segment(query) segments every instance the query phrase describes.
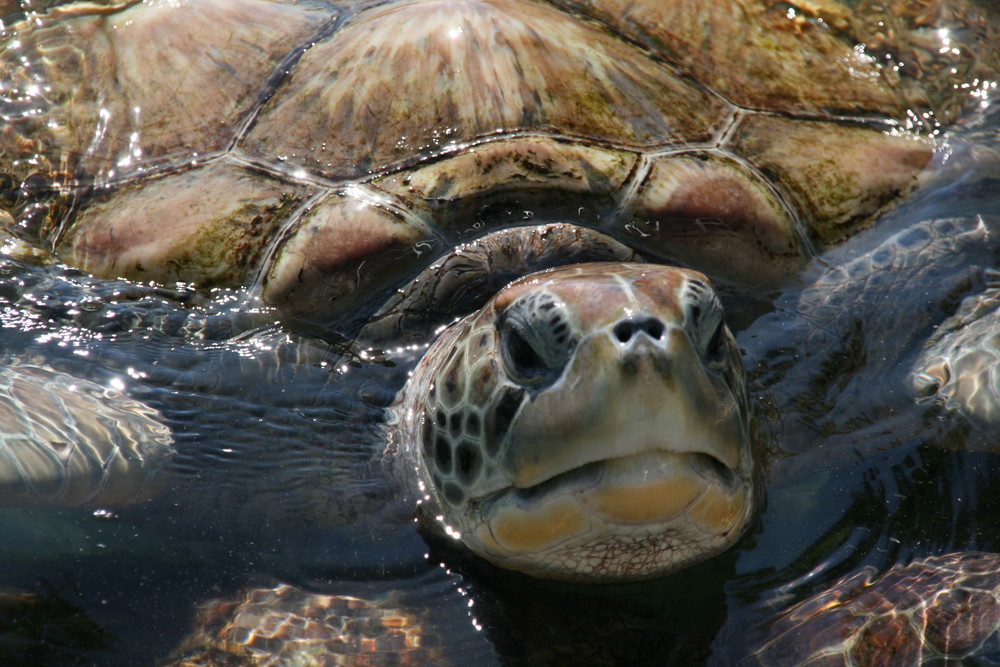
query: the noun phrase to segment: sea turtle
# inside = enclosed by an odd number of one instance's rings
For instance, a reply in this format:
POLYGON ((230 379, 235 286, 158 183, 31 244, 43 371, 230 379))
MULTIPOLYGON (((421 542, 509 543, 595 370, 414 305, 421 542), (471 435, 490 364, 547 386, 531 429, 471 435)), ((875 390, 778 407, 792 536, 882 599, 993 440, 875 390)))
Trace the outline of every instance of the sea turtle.
MULTIPOLYGON (((8 300, 92 335, 62 343, 94 359, 78 386, 111 376, 119 384, 97 411, 124 419, 122 430, 152 437, 157 446, 132 449, 172 459, 165 472, 222 481, 231 470, 196 471, 182 422, 203 411, 223 420, 215 457, 259 454, 240 440, 284 398, 270 395, 321 375, 330 395, 360 394, 370 409, 359 416, 315 396, 288 417, 293 446, 305 409, 320 406, 345 413, 346 433, 381 448, 345 447, 338 465, 283 491, 309 492, 307 522, 362 525, 386 503, 384 480, 362 493, 353 475, 401 482, 400 503, 435 530, 496 565, 549 579, 601 583, 656 578, 723 553, 744 536, 761 509, 770 428, 757 418, 769 403, 749 397, 739 348, 726 324, 722 302, 736 304, 743 328, 773 306, 777 318, 800 314, 789 329, 844 339, 807 304, 869 317, 872 306, 833 306, 833 290, 879 280, 880 262, 900 257, 912 278, 944 265, 968 283, 973 268, 948 265, 951 245, 977 261, 991 226, 964 218, 903 229, 880 251, 848 247, 867 274, 846 260, 802 292, 796 280, 831 262, 827 249, 855 236, 922 183, 979 166, 996 146, 960 143, 965 126, 989 125, 1000 55, 1000 18, 988 5, 933 3, 722 3, 453 0, 341 3, 266 0, 28 3, 4 19, 4 200, 14 235, 99 278, 55 275, 76 288, 47 300, 27 297, 38 285, 10 282, 8 300), (404 383, 388 361, 412 370, 404 383), (804 305, 784 308, 779 291, 804 305)), ((150 469, 133 455, 114 471, 67 428, 58 437, 23 437, 4 463, 7 501, 76 504, 81 475, 103 489, 145 490, 150 469), (65 462, 43 469, 31 459, 65 462)), ((71 360, 45 346, 42 363, 18 361, 11 382, 33 381, 38 403, 67 406, 71 360)), ((780 371, 775 337, 745 344, 762 385, 780 371)), ((295 476, 314 450, 291 446, 274 457, 295 476)), ((810 400, 792 378, 773 404, 810 400)), ((228 478, 220 493, 232 507, 242 481, 228 478)), ((915 337, 935 323, 930 312, 915 337)))
POLYGON ((997 555, 972 552, 932 557, 894 568, 880 576, 871 568, 865 568, 835 583, 832 589, 788 609, 772 628, 774 636, 753 657, 758 664, 843 665, 893 664, 898 665, 917 665, 939 661, 944 657, 963 658, 975 653, 1000 627, 1000 580, 998 574, 1000 559, 997 555), (973 623, 967 622, 970 615, 979 616, 973 623))

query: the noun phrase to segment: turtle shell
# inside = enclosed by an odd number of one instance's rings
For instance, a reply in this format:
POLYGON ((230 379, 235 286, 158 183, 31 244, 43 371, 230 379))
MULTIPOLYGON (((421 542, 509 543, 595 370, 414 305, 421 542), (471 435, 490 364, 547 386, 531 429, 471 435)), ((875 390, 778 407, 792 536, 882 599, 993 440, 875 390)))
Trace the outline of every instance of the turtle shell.
POLYGON ((773 624, 773 637, 745 663, 759 665, 810 664, 839 665, 864 665, 883 664, 888 657, 890 664, 912 666, 971 657, 996 631, 1000 615, 998 599, 998 555, 993 553, 965 552, 927 558, 893 568, 879 576, 869 567, 843 578, 828 589, 801 602, 782 614, 773 624))
POLYGON ((355 310, 450 248, 503 226, 565 220, 595 228, 650 256, 693 266, 717 280, 768 286, 797 270, 814 249, 848 237, 919 183, 942 131, 976 100, 975 91, 957 84, 997 68, 1000 36, 973 5, 931 2, 886 13, 881 2, 814 3, 641 1, 429 0, 336 4, 267 0, 130 1, 55 5, 11 23, 0 66, 10 120, 0 140, 17 233, 49 244, 64 260, 99 275, 210 286, 244 286, 284 312, 323 319, 355 310))
POLYGON ((178 651, 179 657, 169 663, 169 667, 192 667, 204 665, 228 665, 254 667, 267 667, 293 664, 342 665, 412 665, 443 664, 436 636, 425 628, 420 612, 403 609, 391 595, 379 600, 367 600, 351 596, 310 593, 283 583, 274 587, 249 590, 237 599, 213 600, 200 606, 195 621, 195 629, 178 651))

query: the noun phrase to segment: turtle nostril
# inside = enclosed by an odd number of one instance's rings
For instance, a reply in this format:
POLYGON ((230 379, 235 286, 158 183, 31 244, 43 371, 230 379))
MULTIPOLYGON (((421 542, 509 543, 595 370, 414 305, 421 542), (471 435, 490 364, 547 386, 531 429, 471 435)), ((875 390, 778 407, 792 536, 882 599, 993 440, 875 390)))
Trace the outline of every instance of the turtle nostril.
POLYGON ((653 340, 662 340, 665 333, 665 326, 660 320, 650 317, 626 320, 621 321, 614 326, 612 332, 616 339, 622 344, 628 343, 634 335, 643 333, 653 340))
POLYGON ((613 329, 613 333, 620 343, 627 343, 632 337, 634 329, 634 324, 630 321, 620 321, 613 329))
POLYGON ((665 332, 665 328, 662 322, 656 319, 651 318, 642 323, 641 328, 648 336, 655 340, 661 340, 665 332))

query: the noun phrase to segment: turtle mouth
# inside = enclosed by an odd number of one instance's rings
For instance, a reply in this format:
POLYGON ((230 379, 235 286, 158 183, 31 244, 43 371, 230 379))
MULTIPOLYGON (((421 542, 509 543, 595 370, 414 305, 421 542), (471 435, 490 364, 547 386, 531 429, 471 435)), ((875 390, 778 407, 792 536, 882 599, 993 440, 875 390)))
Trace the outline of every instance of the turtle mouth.
POLYGON ((737 472, 718 458, 703 452, 678 452, 660 448, 629 455, 590 462, 558 474, 528 487, 507 487, 481 502, 479 509, 496 526, 500 523, 517 522, 514 517, 543 517, 554 507, 573 506, 573 512, 588 517, 587 521, 607 525, 644 525, 656 530, 677 521, 686 515, 694 515, 697 521, 704 519, 710 530, 724 529, 747 497, 747 486, 737 472))
POLYGON ((679 452, 660 449, 587 463, 525 488, 509 487, 485 499, 476 509, 478 516, 472 536, 484 555, 507 563, 509 558, 521 558, 538 566, 550 554, 589 554, 597 559, 596 552, 629 551, 649 539, 684 550, 695 544, 729 545, 743 530, 753 509, 752 483, 739 473, 709 454, 698 452, 679 452))
POLYGON ((524 504, 540 503, 551 497, 567 493, 585 493, 609 485, 624 485, 636 487, 663 477, 665 472, 673 473, 669 477, 675 477, 677 471, 685 468, 698 477, 727 491, 735 491, 739 484, 739 478, 735 471, 720 459, 705 452, 678 452, 656 449, 635 454, 593 461, 554 476, 540 483, 527 487, 510 487, 508 491, 512 498, 524 504))

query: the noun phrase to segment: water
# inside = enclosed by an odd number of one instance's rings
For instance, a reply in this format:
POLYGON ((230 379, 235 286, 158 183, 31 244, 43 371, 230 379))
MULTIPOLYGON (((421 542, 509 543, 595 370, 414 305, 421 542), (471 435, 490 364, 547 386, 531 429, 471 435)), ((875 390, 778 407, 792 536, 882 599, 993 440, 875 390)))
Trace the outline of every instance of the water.
MULTIPOLYGON (((426 614, 426 635, 441 637, 445 658, 463 665, 471 654, 482 663, 531 664, 716 661, 726 665, 767 633, 763 624, 779 609, 864 564, 881 569, 922 556, 965 549, 1000 550, 994 521, 1000 508, 995 430, 938 410, 890 388, 903 381, 914 350, 882 344, 881 358, 854 362, 834 345, 832 356, 847 371, 831 382, 823 351, 770 328, 795 320, 796 289, 777 299, 777 309, 739 333, 751 369, 757 368, 758 402, 774 408, 780 448, 770 468, 767 507, 755 529, 732 551, 686 573, 647 584, 590 588, 541 582, 485 566, 438 538, 424 539, 416 525, 391 513, 345 527, 337 524, 343 498, 367 495, 376 505, 392 492, 391 482, 365 473, 369 455, 378 445, 378 423, 402 369, 363 364, 341 374, 334 369, 340 350, 315 340, 292 341, 281 331, 230 312, 242 295, 219 292, 209 298, 93 279, 60 264, 13 258, 0 265, 4 358, 36 360, 97 382, 121 381, 128 394, 159 410, 174 434, 177 452, 167 489, 141 507, 58 510, 46 508, 8 509, 0 517, 3 589, 35 592, 43 601, 32 607, 0 603, 0 653, 8 664, 148 665, 173 651, 190 629, 192 609, 209 599, 234 595, 248 585, 298 584, 311 591, 376 598, 398 590, 405 605, 426 614), (771 354, 777 370, 754 364, 771 354), (791 361, 780 359, 788 347, 800 350, 791 361)), ((874 346, 878 325, 851 345, 874 346)))
MULTIPOLYGON (((439 664, 732 664, 761 642, 775 613, 864 565, 881 570, 922 556, 965 550, 1000 551, 997 425, 980 424, 930 401, 917 402, 907 387, 922 343, 965 297, 985 288, 983 271, 997 264, 996 235, 957 246, 927 267, 859 270, 840 286, 809 291, 811 282, 871 253, 896 233, 928 220, 962 216, 961 230, 1000 210, 995 167, 972 158, 922 190, 871 229, 819 258, 784 289, 750 299, 736 289, 725 296, 752 381, 755 405, 776 441, 768 471, 767 507, 748 535, 726 554, 677 575, 637 585, 588 587, 540 581, 485 565, 443 537, 426 534, 399 504, 396 484, 372 470, 382 440, 379 425, 413 358, 389 353, 385 364, 356 359, 344 366, 344 340, 288 332, 243 289, 196 291, 97 279, 10 241, 0 259, 0 359, 6 364, 40 364, 104 386, 113 386, 156 410, 171 431, 176 449, 162 491, 140 506, 75 509, 8 508, 0 514, 0 663, 15 665, 151 665, 176 651, 195 623, 196 610, 210 600, 231 600, 247 588, 291 584, 317 594, 354 596, 404 610, 420 619, 425 643, 439 664)), ((963 138, 983 150, 1000 150, 1000 119, 985 108, 981 124, 963 138)), ((34 3, 37 12, 60 2, 34 3)))

